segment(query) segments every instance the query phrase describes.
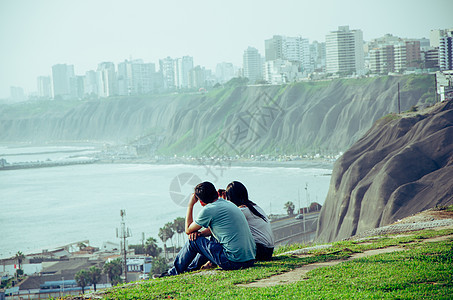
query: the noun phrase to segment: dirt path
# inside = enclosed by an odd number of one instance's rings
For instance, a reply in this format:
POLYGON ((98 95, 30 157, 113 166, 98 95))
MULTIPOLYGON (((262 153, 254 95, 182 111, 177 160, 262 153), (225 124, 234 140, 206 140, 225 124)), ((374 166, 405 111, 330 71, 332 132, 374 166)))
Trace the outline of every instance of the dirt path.
MULTIPOLYGON (((404 248, 396 246, 366 251, 362 253, 355 253, 349 258, 345 260, 337 260, 333 261, 309 264, 285 273, 273 276, 254 282, 247 284, 243 284, 237 285, 243 287, 267 287, 272 286, 292 283, 304 280, 304 276, 310 271, 317 268, 327 267, 332 266, 359 258, 367 257, 380 254, 387 253, 391 253, 397 251, 403 251, 404 248)), ((449 235, 447 236, 442 236, 424 240, 423 242, 435 242, 449 239, 453 236, 449 235)))

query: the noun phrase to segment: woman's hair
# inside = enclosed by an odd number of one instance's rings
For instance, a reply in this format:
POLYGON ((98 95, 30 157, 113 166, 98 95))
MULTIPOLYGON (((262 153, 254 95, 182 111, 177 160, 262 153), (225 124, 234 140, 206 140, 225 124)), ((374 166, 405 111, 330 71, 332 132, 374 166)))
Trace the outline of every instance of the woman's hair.
POLYGON ((197 197, 203 202, 207 204, 210 203, 214 202, 218 198, 218 194, 214 186, 211 182, 202 182, 195 187, 194 192, 197 197))
POLYGON ((261 218, 266 222, 268 222, 265 216, 264 216, 259 212, 258 212, 254 206, 256 205, 256 204, 248 199, 248 193, 246 188, 242 183, 237 181, 234 181, 229 184, 228 185, 226 189, 226 195, 227 199, 239 207, 239 206, 244 205, 248 207, 253 214, 261 218))

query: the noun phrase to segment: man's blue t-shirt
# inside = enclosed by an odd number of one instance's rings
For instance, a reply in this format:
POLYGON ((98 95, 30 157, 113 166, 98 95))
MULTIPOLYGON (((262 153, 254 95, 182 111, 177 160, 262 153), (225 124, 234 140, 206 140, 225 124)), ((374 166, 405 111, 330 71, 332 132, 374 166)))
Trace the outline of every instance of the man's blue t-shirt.
POLYGON ((255 243, 244 215, 238 207, 232 203, 221 198, 212 203, 207 204, 200 212, 195 220, 195 223, 203 227, 210 229, 213 235, 222 245, 228 260, 236 262, 243 262, 255 259, 256 247, 255 243))

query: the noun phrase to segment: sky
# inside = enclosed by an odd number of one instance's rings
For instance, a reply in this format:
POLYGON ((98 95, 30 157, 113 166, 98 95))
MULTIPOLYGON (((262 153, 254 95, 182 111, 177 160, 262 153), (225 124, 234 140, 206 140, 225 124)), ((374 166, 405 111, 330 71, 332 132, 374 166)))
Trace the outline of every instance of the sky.
POLYGON ((264 40, 276 35, 299 36, 321 42, 325 42, 325 35, 343 25, 349 25, 350 29, 361 29, 365 40, 381 37, 387 33, 406 38, 429 38, 430 30, 453 28, 453 0, 381 0, 377 1, 361 0, 223 0, 10 0, 0 0, 0 98, 10 97, 10 86, 22 87, 27 94, 37 91, 37 76, 50 76, 52 64, 73 64, 77 75, 84 75, 87 70, 95 70, 99 62, 112 61, 116 65, 126 59, 142 59, 156 64, 157 70, 159 60, 168 56, 175 58, 187 55, 193 57, 194 64, 215 70, 216 63, 229 62, 241 67, 243 51, 249 46, 256 47, 264 56, 264 40))

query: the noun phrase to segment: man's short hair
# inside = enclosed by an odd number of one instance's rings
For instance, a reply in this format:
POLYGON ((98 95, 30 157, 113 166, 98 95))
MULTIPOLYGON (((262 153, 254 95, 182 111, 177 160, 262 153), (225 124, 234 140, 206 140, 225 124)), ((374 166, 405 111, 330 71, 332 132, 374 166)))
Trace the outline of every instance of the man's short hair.
POLYGON ((211 203, 218 199, 218 194, 216 189, 214 185, 210 182, 205 181, 199 184, 195 187, 194 192, 197 197, 203 202, 207 204, 207 203, 211 203))

